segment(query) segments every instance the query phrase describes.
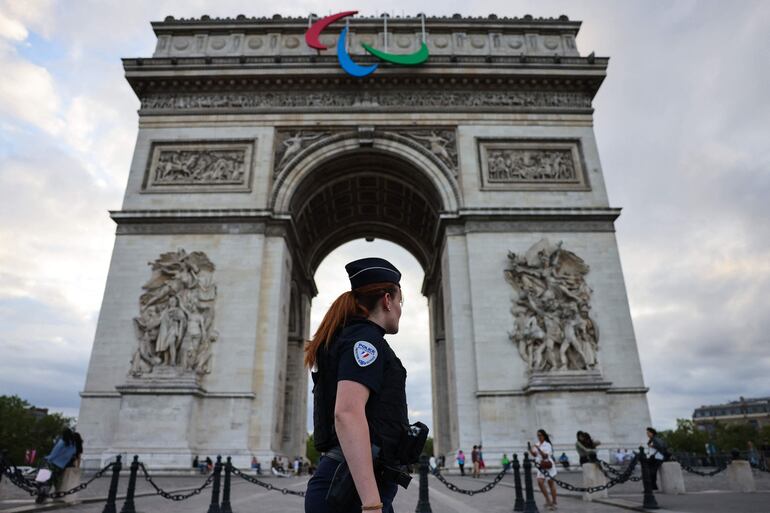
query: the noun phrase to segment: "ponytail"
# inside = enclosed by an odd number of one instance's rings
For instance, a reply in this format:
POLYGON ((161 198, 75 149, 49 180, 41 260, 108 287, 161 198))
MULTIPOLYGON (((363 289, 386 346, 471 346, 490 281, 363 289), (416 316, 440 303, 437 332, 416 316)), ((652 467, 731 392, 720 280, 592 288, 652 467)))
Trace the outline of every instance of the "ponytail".
POLYGON ((355 316, 368 317, 371 311, 375 309, 381 297, 388 293, 394 296, 399 286, 392 283, 376 283, 366 285, 352 291, 347 291, 342 294, 334 301, 325 315, 314 336, 306 345, 304 363, 307 368, 312 368, 317 360, 317 352, 322 344, 327 349, 332 341, 336 331, 347 323, 348 319, 355 316))

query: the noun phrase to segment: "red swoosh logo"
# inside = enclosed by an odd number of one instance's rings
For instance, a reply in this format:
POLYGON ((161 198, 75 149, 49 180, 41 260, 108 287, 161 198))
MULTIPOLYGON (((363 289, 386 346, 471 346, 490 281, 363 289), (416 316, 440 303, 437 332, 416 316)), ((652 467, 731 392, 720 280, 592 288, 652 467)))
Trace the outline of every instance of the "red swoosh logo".
POLYGON ((359 11, 346 11, 322 18, 313 24, 307 31, 305 35, 305 39, 308 46, 318 50, 326 50, 328 47, 322 44, 319 40, 320 33, 329 25, 340 19, 357 14, 359 11))

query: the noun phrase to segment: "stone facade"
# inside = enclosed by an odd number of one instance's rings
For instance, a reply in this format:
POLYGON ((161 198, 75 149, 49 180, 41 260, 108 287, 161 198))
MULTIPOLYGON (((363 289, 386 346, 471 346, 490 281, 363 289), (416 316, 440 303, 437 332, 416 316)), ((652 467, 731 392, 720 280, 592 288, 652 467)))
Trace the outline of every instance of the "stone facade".
MULTIPOLYGON (((152 24, 159 40, 153 57, 124 59, 127 79, 141 102, 137 142, 121 211, 111 212, 118 230, 81 405, 79 428, 88 442, 83 464, 95 468, 117 453, 136 453, 156 468, 188 468, 195 454, 232 454, 236 465, 247 465, 253 453, 264 462, 274 456, 304 454, 308 375, 301 365, 317 266, 330 251, 352 238, 375 236, 397 242, 415 255, 426 272, 422 290, 429 304, 435 446, 442 455, 482 442, 490 462, 503 452, 520 451, 539 427, 552 433, 557 451, 572 448, 575 430, 587 430, 607 447, 634 447, 650 418, 614 232, 618 210, 609 206, 593 132, 591 102, 605 76, 607 59, 579 55, 574 42, 580 23, 565 19, 428 17, 425 21, 430 60, 418 69, 384 66, 368 78, 352 80, 339 69, 332 50, 314 51, 303 43, 308 19, 238 17, 233 19, 167 20, 152 24), (540 353, 555 365, 533 365, 529 355, 540 353)), ((420 18, 401 18, 388 21, 390 51, 415 50, 422 36, 420 18)), ((352 18, 351 55, 366 63, 357 41, 385 46, 382 19, 352 18)), ((336 36, 332 30, 321 41, 332 45, 336 36)))

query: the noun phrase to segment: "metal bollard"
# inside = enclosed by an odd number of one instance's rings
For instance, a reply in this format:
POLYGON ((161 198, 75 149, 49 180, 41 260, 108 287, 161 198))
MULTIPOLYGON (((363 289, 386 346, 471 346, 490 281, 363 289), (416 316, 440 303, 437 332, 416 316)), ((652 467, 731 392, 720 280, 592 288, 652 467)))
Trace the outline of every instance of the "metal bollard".
POLYGON ((529 458, 529 454, 525 452, 524 457, 523 468, 524 474, 525 492, 526 498, 523 511, 526 513, 540 513, 536 505, 534 497, 534 492, 532 480, 532 464, 529 458))
POLYGON ((652 483, 651 470, 648 464, 647 456, 645 455, 643 447, 639 446, 639 461, 641 465, 643 488, 643 509, 660 509, 652 490, 652 483))
POLYGON ((220 509, 220 513, 233 513, 230 501, 230 493, 232 465, 230 456, 228 456, 226 460, 225 468, 224 481, 222 500, 220 509))
POLYGON ((424 454, 420 455, 419 478, 419 497, 415 512, 416 513, 432 513, 432 511, 429 500, 428 480, 429 464, 429 458, 424 454))
POLYGON ((220 479, 222 467, 221 456, 217 456, 216 462, 213 470, 214 476, 211 500, 209 508, 207 513, 221 513, 219 504, 220 484, 220 479))
POLYGON ((102 513, 116 513, 116 499, 120 472, 122 468, 121 455, 117 455, 116 460, 113 466, 113 473, 111 479, 108 495, 108 498, 103 510, 102 513))
POLYGON ((134 502, 134 498, 136 485, 136 481, 139 465, 138 456, 135 455, 130 467, 130 474, 126 497, 120 513, 136 513, 134 502))
POLYGON ((522 495, 522 488, 520 470, 520 464, 518 460, 517 454, 514 453, 512 465, 513 469, 514 480, 515 498, 513 512, 524 511, 524 501, 522 495))

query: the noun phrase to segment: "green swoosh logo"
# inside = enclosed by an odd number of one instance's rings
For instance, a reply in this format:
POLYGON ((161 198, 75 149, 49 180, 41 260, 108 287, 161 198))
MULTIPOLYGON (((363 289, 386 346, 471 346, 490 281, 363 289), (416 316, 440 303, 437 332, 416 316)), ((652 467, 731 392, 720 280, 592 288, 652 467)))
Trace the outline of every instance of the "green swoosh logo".
POLYGON ((429 56, 429 51, 427 45, 423 42, 419 50, 410 54, 396 54, 384 52, 376 49, 364 43, 361 44, 367 52, 384 61, 399 65, 412 66, 421 64, 428 60, 429 56))

